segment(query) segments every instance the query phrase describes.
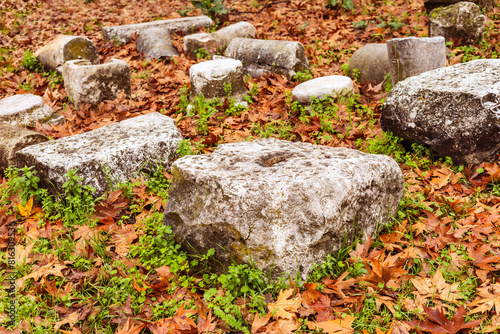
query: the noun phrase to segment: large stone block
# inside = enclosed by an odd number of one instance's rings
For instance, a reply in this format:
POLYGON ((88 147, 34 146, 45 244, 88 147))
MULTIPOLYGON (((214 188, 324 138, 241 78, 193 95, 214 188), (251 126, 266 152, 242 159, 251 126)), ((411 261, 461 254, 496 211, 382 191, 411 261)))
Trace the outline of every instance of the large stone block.
POLYGON ((225 52, 225 56, 243 61, 244 67, 244 71, 254 77, 257 77, 267 73, 275 72, 284 75, 290 79, 299 71, 304 71, 310 68, 305 52, 304 46, 298 42, 273 40, 247 39, 243 38, 234 38, 228 46, 225 52))
POLYGON ((349 61, 349 76, 354 78, 354 71, 357 70, 359 83, 364 84, 372 83, 373 84, 377 84, 383 81, 385 76, 390 73, 390 67, 387 47, 385 43, 372 43, 364 46, 354 52, 349 61))
POLYGON ((147 59, 166 59, 168 60, 176 56, 180 56, 177 50, 171 41, 168 33, 164 29, 156 28, 152 28, 142 32, 136 42, 137 50, 145 54, 147 59))
POLYGON ((124 92, 127 97, 131 93, 130 70, 128 65, 124 60, 113 59, 103 64, 97 65, 93 65, 89 62, 84 60, 76 60, 67 62, 63 67, 63 75, 66 92, 76 106, 81 103, 86 103, 95 105, 104 100, 111 100, 116 98, 119 93, 124 92))
POLYGON ((492 59, 482 59, 460 64, 427 72, 407 79, 398 83, 388 96, 383 106, 380 122, 383 131, 392 131, 395 135, 410 140, 414 140, 430 146, 434 150, 442 157, 450 156, 456 164, 478 164, 484 161, 495 160, 500 149, 500 60, 492 59))
POLYGON ((295 87, 292 92, 293 98, 296 101, 302 104, 310 104, 313 96, 318 100, 330 97, 336 98, 343 97, 348 97, 353 95, 354 83, 349 77, 337 75, 327 76, 313 79, 300 84, 295 87))
POLYGON ((445 7, 435 8, 429 15, 428 21, 429 23, 429 36, 443 36, 448 43, 451 39, 461 42, 456 45, 466 45, 476 43, 482 40, 485 30, 485 16, 481 14, 480 8, 475 4, 471 2, 461 2, 445 7))
POLYGON ((39 133, 16 126, 9 124, 0 122, 0 172, 3 172, 7 167, 15 165, 15 153, 20 150, 26 147, 43 142, 48 141, 47 137, 39 133))
POLYGON ((232 39, 237 38, 255 37, 256 31, 255 27, 251 24, 247 22, 240 22, 221 29, 213 33, 201 33, 184 36, 184 50, 193 54, 199 49, 203 49, 209 53, 212 56, 219 52, 223 52, 226 46, 230 43, 232 39))
POLYGON ((229 95, 237 99, 247 92, 243 79, 242 64, 240 61, 233 59, 221 59, 202 62, 191 66, 189 71, 192 93, 194 95, 198 95, 203 94, 205 98, 214 98, 216 97, 223 98, 229 95), (226 92, 226 87, 231 87, 231 92, 226 92))
POLYGON ((153 28, 159 28, 170 34, 177 32, 181 32, 188 33, 200 27, 209 27, 213 25, 213 21, 208 17, 203 15, 201 16, 189 17, 174 19, 163 20, 141 23, 109 27, 103 27, 102 32, 104 40, 116 40, 122 43, 128 43, 134 34, 135 33, 141 35, 143 31, 153 28))
POLYGON ((88 132, 59 139, 27 147, 16 153, 16 165, 20 167, 26 165, 35 167, 41 180, 42 186, 49 188, 52 192, 56 190, 62 192, 62 186, 66 179, 62 176, 70 170, 78 170, 77 174, 83 178, 82 184, 95 187, 97 196, 103 194, 108 188, 108 180, 114 183, 126 181, 142 170, 148 171, 152 164, 160 162, 168 169, 174 158, 177 147, 182 137, 173 120, 168 117, 156 112, 126 120, 88 132))
POLYGON ((215 247, 217 259, 224 265, 231 264, 232 259, 238 263, 253 261, 258 268, 266 272, 272 269, 275 276, 284 273, 294 275, 298 270, 304 278, 312 264, 324 260, 328 254, 339 249, 344 236, 352 237, 364 233, 373 237, 378 227, 389 221, 396 212, 404 189, 403 175, 397 163, 388 156, 366 154, 356 150, 268 139, 258 141, 219 145, 211 155, 186 156, 176 161, 172 166, 173 179, 164 216, 164 224, 172 226, 177 240, 188 250, 194 249, 202 253, 215 247))
POLYGON ((17 94, 0 100, 0 122, 8 123, 13 125, 26 126, 32 127, 36 125, 36 122, 43 123, 48 122, 54 114, 53 110, 43 102, 42 98, 39 96, 31 94, 17 94))
POLYGON ((92 41, 85 37, 81 36, 58 35, 55 39, 36 52, 35 55, 40 63, 48 70, 56 70, 60 72, 62 71, 62 66, 68 61, 78 59, 88 60, 90 62, 95 65, 99 63, 99 58, 96 46, 94 45, 92 41))
POLYGON ((392 82, 394 87, 398 82, 415 75, 438 68, 446 66, 446 50, 444 37, 440 37, 424 38, 414 37, 396 38, 388 41, 387 46, 392 82))

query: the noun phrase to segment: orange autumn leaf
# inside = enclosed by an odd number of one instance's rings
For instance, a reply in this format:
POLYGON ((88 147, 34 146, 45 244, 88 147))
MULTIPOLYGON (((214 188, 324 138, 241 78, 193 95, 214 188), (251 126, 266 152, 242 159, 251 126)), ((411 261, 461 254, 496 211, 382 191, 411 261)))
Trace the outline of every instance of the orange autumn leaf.
POLYGON ((17 206, 19 210, 20 215, 24 217, 29 217, 33 207, 33 195, 23 207, 21 204, 17 204, 17 206))
POLYGON ((301 305, 302 299, 299 295, 294 298, 288 299, 292 296, 294 289, 290 289, 283 291, 281 291, 276 302, 274 303, 269 303, 268 306, 269 311, 273 313, 273 318, 276 319, 281 318, 290 319, 292 318, 292 314, 297 312, 301 305))
POLYGON ((325 333, 332 334, 347 334, 354 333, 354 329, 352 327, 352 323, 355 318, 347 314, 344 318, 340 319, 325 321, 317 323, 313 322, 308 322, 307 324, 309 329, 314 330, 318 328, 322 329, 325 333))

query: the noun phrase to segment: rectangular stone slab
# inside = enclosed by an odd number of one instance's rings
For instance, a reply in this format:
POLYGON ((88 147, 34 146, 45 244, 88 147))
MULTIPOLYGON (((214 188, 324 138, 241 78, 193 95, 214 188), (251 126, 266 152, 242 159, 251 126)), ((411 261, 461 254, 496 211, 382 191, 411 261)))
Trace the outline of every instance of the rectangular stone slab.
POLYGON ((103 38, 106 40, 111 40, 115 39, 122 43, 128 43, 132 37, 134 33, 138 33, 139 35, 144 31, 151 28, 161 28, 171 34, 178 32, 190 33, 192 29, 200 28, 198 27, 212 26, 213 22, 209 17, 203 15, 199 16, 164 20, 141 23, 109 27, 103 27, 102 30, 103 38))
POLYGON ((62 184, 68 180, 62 176, 70 170, 78 169, 77 175, 83 178, 82 184, 93 186, 96 190, 95 195, 100 197, 108 188, 108 178, 112 183, 123 182, 134 176, 139 170, 148 171, 152 165, 162 161, 163 167, 168 168, 173 161, 178 144, 182 137, 174 122, 171 118, 155 112, 123 121, 85 133, 67 137, 27 147, 16 153, 16 163, 17 167, 30 166, 35 166, 43 186, 48 188, 52 192, 56 191, 63 193, 62 184))

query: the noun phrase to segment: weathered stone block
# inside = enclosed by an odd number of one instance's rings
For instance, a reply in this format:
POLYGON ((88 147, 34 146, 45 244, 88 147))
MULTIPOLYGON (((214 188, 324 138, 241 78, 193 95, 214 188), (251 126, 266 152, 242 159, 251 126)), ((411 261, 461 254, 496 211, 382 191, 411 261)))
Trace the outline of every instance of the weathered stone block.
POLYGON ((372 43, 364 46, 354 52, 349 61, 349 76, 354 78, 354 71, 357 70, 359 77, 359 83, 364 84, 372 83, 373 84, 377 84, 383 81, 385 76, 390 73, 390 67, 387 47, 385 43, 372 43))
POLYGON ((456 45, 466 45, 476 43, 482 40, 485 30, 485 16, 481 14, 480 8, 475 4, 471 2, 461 2, 445 7, 435 8, 429 15, 429 36, 443 36, 447 42, 451 39, 461 42, 456 45))
POLYGON ((309 69, 309 64, 306 56, 304 47, 301 43, 288 41, 269 40, 234 38, 228 46, 225 52, 225 56, 243 61, 244 67, 244 71, 254 77, 273 72, 284 75, 290 79, 299 71, 304 71, 309 69))
POLYGON ((199 49, 204 49, 212 56, 219 52, 223 52, 226 46, 230 43, 232 39, 237 38, 255 37, 256 31, 255 27, 251 24, 247 22, 240 22, 221 29, 213 33, 201 33, 184 36, 184 50, 193 54, 199 49))
POLYGON ((69 61, 63 67, 63 75, 65 88, 69 97, 77 107, 81 103, 96 104, 104 100, 113 100, 119 93, 124 92, 128 97, 131 93, 130 70, 128 65, 124 60, 112 59, 109 62, 98 65, 92 65, 89 61, 81 60, 69 61))
POLYGON ((9 124, 0 122, 0 172, 3 172, 7 167, 15 165, 15 153, 23 148, 49 140, 47 137, 39 133, 16 126, 9 124))
POLYGON ((103 27, 102 32, 104 40, 116 40, 122 43, 128 43, 134 34, 135 33, 142 34, 142 32, 151 28, 159 28, 170 34, 177 32, 181 32, 188 33, 200 27, 209 27, 213 25, 213 21, 208 17, 203 15, 201 16, 189 17, 156 21, 110 27, 103 27))
POLYGON ((158 28, 151 28, 143 31, 136 41, 137 50, 145 54, 147 59, 166 59, 168 60, 176 56, 180 56, 177 50, 171 41, 168 33, 164 29, 158 28))
POLYGON ((272 269, 275 276, 284 273, 294 275, 298 270, 303 277, 308 274, 311 264, 324 260, 327 254, 340 248, 345 233, 349 238, 364 233, 374 237, 377 227, 389 221, 396 212, 404 189, 403 175, 397 163, 388 156, 366 154, 356 150, 268 139, 258 141, 219 145, 211 155, 185 156, 172 164, 173 179, 164 216, 164 224, 172 226, 177 241, 190 251, 191 247, 204 254, 209 248, 215 248, 217 259, 227 266, 234 260, 238 263, 253 261, 258 268, 266 272, 272 269))
POLYGON ((292 91, 293 99, 298 102, 304 104, 310 104, 313 96, 317 99, 323 99, 330 96, 334 98, 352 96, 354 87, 353 81, 349 77, 337 75, 332 76, 327 76, 314 79, 307 81, 296 86, 292 91))
POLYGON ((230 96, 236 99, 241 99, 241 96, 247 92, 243 79, 242 64, 239 60, 231 59, 223 59, 221 60, 214 60, 202 62, 191 66, 189 72, 192 94, 197 95, 203 94, 205 98, 226 97, 228 94, 225 89, 225 85, 231 88, 230 96))
POLYGON ((413 37, 397 38, 387 41, 387 47, 391 72, 392 83, 394 87, 398 82, 415 75, 438 68, 446 66, 446 50, 444 37, 423 38, 413 37))
POLYGON ((37 121, 40 123, 44 123, 48 121, 54 113, 52 109, 44 103, 40 96, 29 94, 19 94, 0 100, 0 121, 14 125, 35 127, 37 121))
POLYGON ((97 49, 93 42, 87 38, 82 36, 58 35, 54 40, 35 53, 35 55, 46 70, 56 70, 60 72, 62 71, 62 66, 68 61, 78 59, 88 60, 91 63, 95 65, 100 63, 97 49))
POLYGON ((182 137, 173 120, 168 117, 156 112, 126 120, 88 132, 59 139, 27 147, 16 153, 16 165, 20 167, 26 165, 35 167, 41 180, 41 185, 52 191, 56 190, 62 193, 62 186, 66 179, 62 176, 70 170, 78 170, 77 174, 83 178, 82 184, 94 186, 96 190, 95 195, 100 197, 108 188, 107 178, 113 183, 126 181, 141 170, 148 171, 154 163, 162 162, 164 168, 168 168, 173 161, 178 144, 182 137))
POLYGON ((484 161, 491 161, 497 158, 500 148, 500 60, 492 59, 485 59, 472 61, 430 71, 407 79, 398 83, 388 96, 383 106, 380 122, 383 131, 392 131, 395 135, 410 140, 415 140, 424 144, 428 145, 442 157, 450 156, 456 164, 478 164, 484 161))

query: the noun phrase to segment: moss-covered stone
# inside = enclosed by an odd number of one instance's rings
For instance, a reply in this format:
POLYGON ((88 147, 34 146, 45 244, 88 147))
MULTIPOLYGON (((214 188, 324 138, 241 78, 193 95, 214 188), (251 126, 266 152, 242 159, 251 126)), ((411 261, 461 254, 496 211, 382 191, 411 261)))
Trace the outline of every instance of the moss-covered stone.
POLYGON ((36 52, 37 59, 41 62, 45 69, 50 70, 61 70, 61 67, 68 61, 77 59, 86 60, 95 65, 99 63, 99 58, 96 46, 88 38, 81 36, 59 35, 51 42, 36 52))
POLYGON ((480 8, 472 2, 460 2, 450 6, 437 8, 432 11, 429 16, 429 36, 443 36, 446 41, 454 40, 459 45, 466 45, 476 43, 482 40, 485 29, 485 17, 481 13, 480 8))

